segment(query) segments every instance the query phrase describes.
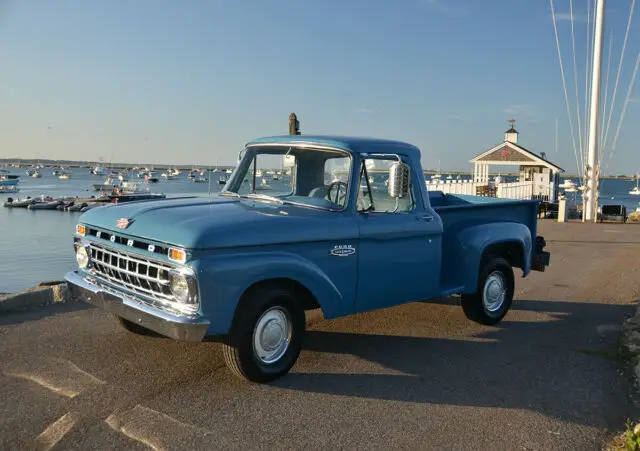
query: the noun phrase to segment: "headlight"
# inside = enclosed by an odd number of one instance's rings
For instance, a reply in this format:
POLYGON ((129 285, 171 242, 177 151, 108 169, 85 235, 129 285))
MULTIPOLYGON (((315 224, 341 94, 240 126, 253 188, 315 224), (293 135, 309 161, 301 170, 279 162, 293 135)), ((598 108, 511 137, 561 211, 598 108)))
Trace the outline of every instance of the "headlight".
POLYGON ((82 245, 78 245, 76 248, 76 259, 78 264, 81 269, 87 269, 87 266, 88 268, 90 262, 90 258, 86 247, 82 245))
POLYGON ((169 275, 169 287, 177 302, 184 304, 198 304, 197 287, 196 281, 193 275, 184 272, 186 271, 172 270, 169 275))

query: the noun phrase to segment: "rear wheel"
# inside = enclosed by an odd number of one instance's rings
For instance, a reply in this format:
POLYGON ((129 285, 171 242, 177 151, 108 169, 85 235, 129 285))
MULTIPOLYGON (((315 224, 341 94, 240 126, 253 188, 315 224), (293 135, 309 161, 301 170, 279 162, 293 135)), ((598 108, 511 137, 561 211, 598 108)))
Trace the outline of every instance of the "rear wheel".
POLYGON ((499 323, 507 313, 512 303, 514 292, 514 279, 513 270, 508 261, 500 257, 491 256, 484 258, 479 275, 476 293, 462 295, 462 305, 465 315, 471 320, 484 325, 493 325, 499 323))
POLYGON ((300 353, 305 327, 305 319, 304 312, 290 291, 277 287, 261 287, 248 294, 239 307, 227 343, 223 344, 223 354, 227 365, 234 374, 249 381, 262 383, 272 381, 286 374, 295 363, 300 353))

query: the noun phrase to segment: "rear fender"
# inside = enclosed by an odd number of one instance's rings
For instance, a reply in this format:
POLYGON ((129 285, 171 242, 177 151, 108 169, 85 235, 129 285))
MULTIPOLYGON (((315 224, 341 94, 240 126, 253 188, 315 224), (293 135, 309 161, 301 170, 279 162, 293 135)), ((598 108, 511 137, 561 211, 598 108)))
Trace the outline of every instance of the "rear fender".
POLYGON ((244 292, 255 283, 272 279, 289 279, 297 281, 311 292, 327 319, 347 314, 353 308, 353 300, 349 301, 344 299, 342 294, 324 272, 314 264, 298 255, 284 252, 259 252, 261 253, 226 254, 205 257, 193 265, 197 270, 202 313, 210 320, 211 324, 207 333, 211 335, 223 335, 229 332, 237 306, 244 292))
POLYGON ((483 256, 491 246, 500 244, 513 243, 521 247, 522 260, 520 263, 524 278, 531 270, 532 241, 530 229, 522 223, 505 223, 492 223, 473 226, 460 231, 457 237, 457 244, 456 248, 459 253, 453 260, 457 262, 461 271, 465 293, 472 293, 476 291, 481 261, 483 256))

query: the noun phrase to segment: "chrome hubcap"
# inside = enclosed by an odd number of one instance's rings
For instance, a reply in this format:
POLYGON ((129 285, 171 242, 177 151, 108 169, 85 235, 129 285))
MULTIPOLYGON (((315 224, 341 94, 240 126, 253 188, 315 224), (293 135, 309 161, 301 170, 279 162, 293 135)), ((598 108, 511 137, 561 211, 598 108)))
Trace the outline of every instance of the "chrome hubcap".
POLYGON ((276 362, 286 353, 291 339, 292 327, 290 318, 286 311, 280 307, 273 307, 265 311, 260 317, 253 332, 253 343, 254 353, 258 360, 264 364, 270 364, 276 362))
POLYGON ((483 302, 485 309, 489 312, 493 313, 499 310, 503 305, 506 295, 506 285, 504 277, 502 273, 497 271, 489 275, 485 282, 483 293, 483 302))

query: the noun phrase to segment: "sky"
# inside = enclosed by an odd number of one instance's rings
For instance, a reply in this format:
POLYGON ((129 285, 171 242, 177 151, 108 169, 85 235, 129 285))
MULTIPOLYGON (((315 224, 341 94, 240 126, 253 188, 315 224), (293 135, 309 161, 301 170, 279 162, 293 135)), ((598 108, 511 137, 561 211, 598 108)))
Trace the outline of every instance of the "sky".
MULTIPOLYGON (((424 167, 470 171, 469 159, 503 141, 508 119, 515 119, 521 144, 575 174, 576 166, 549 2, 545 0, 299 0, 56 0, 0 0, 0 157, 99 160, 162 164, 234 165, 244 144, 251 138, 288 133, 288 115, 297 113, 303 134, 337 134, 399 139, 419 146, 424 167), (558 152, 554 144, 556 119, 558 124, 558 152)), ((603 162, 604 173, 636 173, 640 168, 640 80, 636 83, 614 154, 610 150, 640 47, 639 4, 631 25, 603 162)), ((602 79, 606 78, 610 35, 613 44, 608 95, 610 101, 632 0, 615 0, 607 4, 602 79)), ((575 138, 578 127, 571 45, 570 0, 554 0, 575 138)), ((584 112, 588 0, 573 0, 579 105, 584 112)))

